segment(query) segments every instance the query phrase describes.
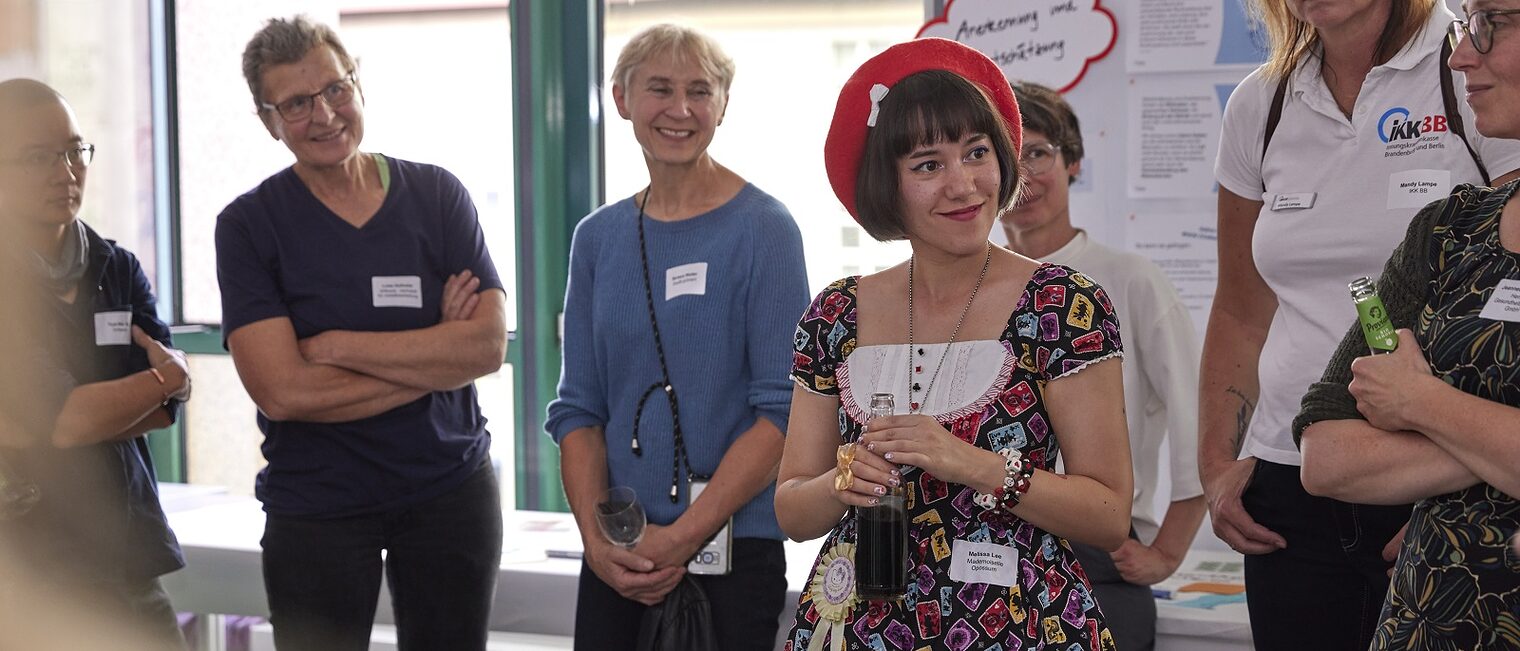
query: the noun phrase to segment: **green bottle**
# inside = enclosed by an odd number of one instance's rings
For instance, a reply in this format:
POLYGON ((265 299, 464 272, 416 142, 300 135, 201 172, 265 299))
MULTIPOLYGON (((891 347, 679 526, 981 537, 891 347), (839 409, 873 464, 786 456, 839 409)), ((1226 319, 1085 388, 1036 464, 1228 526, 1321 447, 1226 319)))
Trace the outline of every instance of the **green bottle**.
POLYGON ((1392 353, 1398 346, 1398 337, 1391 323, 1386 309, 1370 279, 1365 276, 1351 282, 1348 286, 1359 316, 1359 322, 1366 341, 1372 354, 1392 353))

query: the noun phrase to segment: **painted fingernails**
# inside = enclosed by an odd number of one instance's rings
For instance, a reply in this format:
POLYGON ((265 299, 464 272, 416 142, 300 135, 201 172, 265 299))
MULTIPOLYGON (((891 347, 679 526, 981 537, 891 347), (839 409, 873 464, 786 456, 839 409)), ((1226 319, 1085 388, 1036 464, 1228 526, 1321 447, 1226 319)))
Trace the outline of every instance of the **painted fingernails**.
POLYGON ((883 455, 883 459, 890 461, 893 459, 893 453, 889 452, 888 452, 883 455))
POLYGON ((874 492, 878 495, 882 495, 885 493, 885 489, 880 486, 878 486, 874 488, 874 492))
POLYGON ((866 448, 869 451, 874 451, 875 449, 874 442, 871 442, 867 443, 866 448))
POLYGON ((893 478, 889 480, 889 484, 894 487, 898 486, 900 484, 900 480, 894 477, 895 478, 893 478))

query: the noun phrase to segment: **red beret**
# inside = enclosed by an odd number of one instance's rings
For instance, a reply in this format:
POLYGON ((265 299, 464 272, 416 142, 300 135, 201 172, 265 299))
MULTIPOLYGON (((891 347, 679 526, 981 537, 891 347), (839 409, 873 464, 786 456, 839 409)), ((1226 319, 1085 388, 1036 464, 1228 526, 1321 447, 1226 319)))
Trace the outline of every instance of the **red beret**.
POLYGON ((937 38, 921 38, 892 46, 864 63, 845 83, 840 93, 825 144, 825 164, 828 177, 834 191, 848 212, 857 220, 855 192, 856 180, 870 127, 874 122, 873 109, 883 95, 881 89, 873 99, 872 90, 879 84, 887 90, 906 77, 926 70, 945 70, 959 75, 983 89, 1005 119, 1015 152, 1021 151, 1021 121, 1018 107, 1011 86, 998 65, 977 50, 952 40, 937 38))

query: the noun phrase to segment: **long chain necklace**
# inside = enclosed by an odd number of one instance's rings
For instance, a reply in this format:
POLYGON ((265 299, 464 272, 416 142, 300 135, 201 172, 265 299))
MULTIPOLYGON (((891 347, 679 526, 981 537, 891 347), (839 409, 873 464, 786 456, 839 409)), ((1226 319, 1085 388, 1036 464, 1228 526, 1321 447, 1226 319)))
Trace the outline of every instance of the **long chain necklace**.
MULTIPOLYGON (((914 380, 914 375, 922 373, 921 359, 925 353, 924 349, 915 347, 914 341, 914 258, 910 256, 908 272, 908 340, 907 376, 908 384, 909 413, 918 413, 922 405, 915 397, 920 389, 920 384, 914 380)), ((944 362, 957 338, 960 330, 990 266, 992 248, 989 242, 981 272, 946 346, 929 380, 928 386, 922 391, 922 400, 926 402, 944 362)))

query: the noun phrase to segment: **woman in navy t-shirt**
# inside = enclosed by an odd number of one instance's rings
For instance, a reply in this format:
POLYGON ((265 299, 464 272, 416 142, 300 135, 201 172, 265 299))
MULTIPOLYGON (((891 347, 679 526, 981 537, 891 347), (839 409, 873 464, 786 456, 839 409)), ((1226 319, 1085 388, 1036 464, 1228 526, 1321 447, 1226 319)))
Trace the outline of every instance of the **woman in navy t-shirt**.
POLYGON ((403 648, 483 649, 500 553, 501 517, 497 482, 489 458, 490 440, 472 382, 500 368, 505 352, 505 295, 467 192, 453 175, 440 168, 358 151, 364 132, 364 103, 354 61, 331 28, 300 18, 270 20, 245 47, 243 68, 259 115, 270 134, 289 148, 296 162, 231 203, 218 218, 216 238, 225 338, 242 381, 257 405, 267 467, 259 473, 256 492, 267 513, 262 559, 276 642, 281 649, 366 649, 383 570, 390 586, 403 648))

